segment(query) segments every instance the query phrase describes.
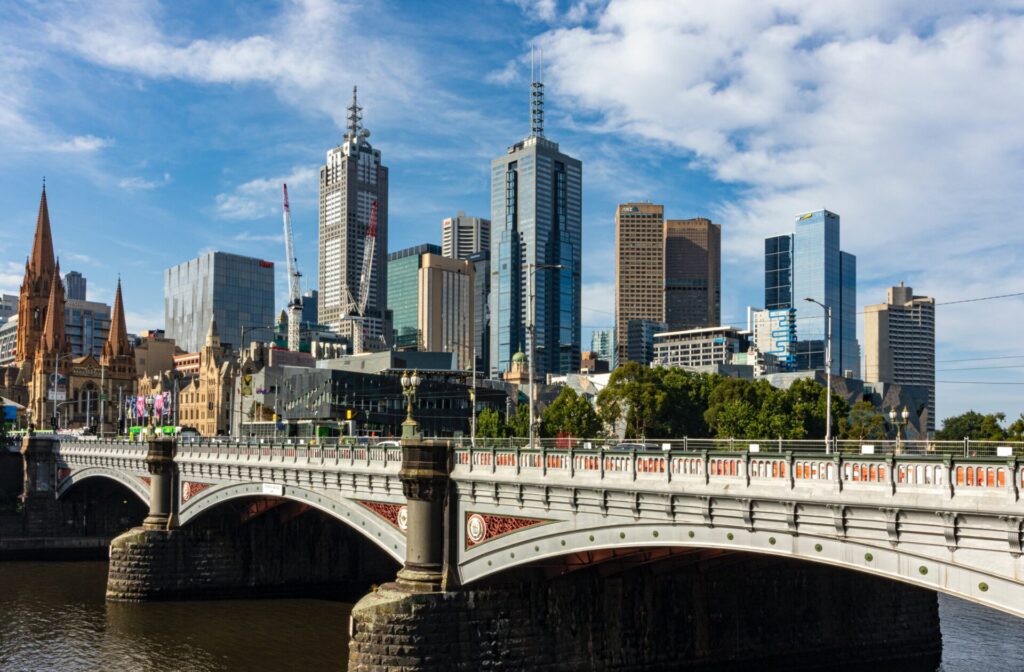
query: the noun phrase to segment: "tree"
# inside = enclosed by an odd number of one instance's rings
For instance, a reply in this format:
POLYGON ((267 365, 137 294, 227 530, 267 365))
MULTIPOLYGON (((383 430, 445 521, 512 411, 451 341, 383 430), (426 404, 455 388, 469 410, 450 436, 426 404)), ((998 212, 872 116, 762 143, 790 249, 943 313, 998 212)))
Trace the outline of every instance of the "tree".
POLYGON ((885 440, 888 436, 888 430, 884 415, 869 402, 861 400, 855 403, 851 409, 848 417, 839 420, 839 437, 845 439, 868 440, 885 440))
POLYGON ((542 415, 540 434, 545 437, 553 437, 565 434, 575 437, 584 438, 591 438, 603 434, 603 424, 593 407, 585 396, 577 394, 572 388, 564 387, 556 398, 544 411, 542 415))
POLYGON ((936 434, 936 438, 942 440, 960 440, 964 438, 976 440, 1004 440, 1007 436, 1007 432, 1000 424, 1006 417, 1003 412, 983 415, 972 410, 957 416, 944 419, 942 428, 936 434))
POLYGON ((653 369, 643 366, 636 362, 628 362, 615 370, 610 377, 608 385, 597 395, 597 411, 600 417, 611 429, 621 420, 625 420, 626 425, 625 432, 626 437, 665 436, 667 432, 662 422, 665 415, 668 396, 662 381, 664 369, 653 369))
POLYGON ((529 437, 529 406, 528 402, 522 402, 517 404, 515 412, 507 421, 505 435, 511 437, 529 437))
POLYGON ((677 368, 663 369, 661 380, 667 394, 665 406, 665 417, 660 421, 665 430, 665 438, 707 437, 712 434, 703 414, 708 409, 710 394, 723 379, 718 375, 697 373, 677 368))
POLYGON ((1008 438, 1012 438, 1019 441, 1024 439, 1024 413, 1021 413, 1018 419, 1013 422, 1007 429, 1008 438))
MULTIPOLYGON (((801 436, 784 436, 784 438, 803 438, 816 439, 825 437, 826 403, 827 389, 814 380, 809 378, 797 380, 784 392, 794 421, 803 429, 801 436)), ((848 403, 842 397, 832 394, 831 402, 832 436, 835 436, 839 419, 848 416, 850 409, 848 403)))
POLYGON ((476 430, 476 436, 484 438, 500 438, 504 436, 506 429, 498 411, 491 408, 485 408, 478 415, 476 430))

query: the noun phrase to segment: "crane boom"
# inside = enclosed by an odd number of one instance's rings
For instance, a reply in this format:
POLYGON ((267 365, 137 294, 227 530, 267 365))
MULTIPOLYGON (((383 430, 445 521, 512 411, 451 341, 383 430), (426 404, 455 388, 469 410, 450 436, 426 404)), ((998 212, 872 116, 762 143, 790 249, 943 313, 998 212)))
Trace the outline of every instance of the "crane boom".
POLYGON ((369 228, 364 243, 364 252, 363 263, 360 278, 359 296, 357 309, 360 316, 364 316, 367 305, 372 275, 377 225, 378 201, 374 200, 372 204, 369 228))
POLYGON ((292 224, 286 184, 283 184, 283 220, 289 288, 288 319, 288 349, 297 352, 300 348, 300 327, 302 307, 301 300, 301 275, 297 267, 297 260, 295 255, 292 224))

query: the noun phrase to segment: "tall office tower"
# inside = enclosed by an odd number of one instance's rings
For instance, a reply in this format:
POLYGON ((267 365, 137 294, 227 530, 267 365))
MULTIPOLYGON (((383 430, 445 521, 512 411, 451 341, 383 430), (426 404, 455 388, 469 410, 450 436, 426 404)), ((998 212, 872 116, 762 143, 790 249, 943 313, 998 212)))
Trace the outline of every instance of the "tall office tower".
POLYGON ((865 365, 864 380, 868 382, 884 382, 926 387, 928 391, 928 432, 935 431, 935 301, 933 297, 914 296, 912 288, 901 285, 887 289, 887 303, 867 306, 865 310, 865 365))
POLYGON ((786 309, 793 307, 793 248, 794 238, 792 234, 787 234, 765 238, 765 303, 765 310, 786 309))
POLYGON ((104 345, 107 341, 111 324, 111 306, 105 303, 74 299, 66 299, 65 304, 65 326, 66 338, 70 352, 73 356, 77 357, 91 354, 98 359, 103 351, 104 345))
POLYGON ((87 292, 87 283, 86 279, 80 272, 74 271, 70 271, 64 275, 64 282, 67 299, 85 301, 87 292))
POLYGON ((18 313, 18 308, 19 298, 17 295, 7 294, 2 294, 0 297, 0 324, 17 315, 18 313))
POLYGON ((227 348, 243 347, 253 339, 265 341, 272 340, 275 321, 274 304, 274 266, 272 262, 223 252, 208 252, 192 260, 165 270, 165 335, 187 352, 198 352, 205 342, 211 321, 215 318, 222 345, 227 348), (245 343, 241 343, 243 326, 247 329, 245 343))
POLYGON ((386 263, 388 244, 388 169, 381 162, 381 152, 371 146, 367 139, 371 133, 362 126, 362 109, 358 104, 354 86, 352 104, 349 108, 349 128, 342 144, 328 151, 325 164, 320 170, 319 235, 319 283, 318 316, 321 323, 351 338, 357 350, 382 349, 391 333, 386 311, 387 288, 386 263), (376 227, 368 290, 360 286, 365 247, 371 243, 370 229, 371 215, 376 201, 376 227), (358 304, 363 291, 367 292, 365 310, 360 313, 358 304))
POLYGON ((614 369, 617 364, 616 348, 615 343, 615 328, 599 329, 593 331, 591 335, 591 344, 590 351, 596 354, 598 358, 607 361, 611 369, 614 369))
POLYGON ((683 220, 665 220, 665 307, 664 322, 671 331, 719 325, 721 308, 721 226, 705 218, 696 218, 683 220))
POLYGON ((301 322, 304 324, 319 324, 318 309, 318 290, 309 290, 302 294, 301 301, 302 310, 301 315, 301 322))
POLYGON ((631 319, 626 326, 628 333, 627 337, 629 349, 625 354, 625 360, 637 362, 644 366, 650 365, 654 358, 654 351, 655 335, 666 331, 666 326, 664 322, 644 319, 631 319))
POLYGON ((465 259, 474 254, 484 251, 490 251, 491 231, 491 224, 490 220, 474 217, 468 217, 461 210, 456 217, 444 219, 442 225, 442 242, 443 256, 450 258, 465 259))
POLYGON ((393 345, 400 350, 415 350, 420 348, 421 340, 419 330, 419 273, 421 258, 424 254, 441 255, 441 247, 431 244, 422 244, 391 253, 387 256, 387 308, 392 313, 393 336, 393 345))
POLYGON ((427 253, 420 256, 418 291, 418 329, 423 350, 435 352, 451 352, 456 354, 458 367, 464 371, 472 368, 474 326, 474 307, 473 303, 474 267, 468 260, 451 259, 440 255, 427 253))
POLYGON ((840 216, 825 209, 798 216, 793 241, 792 290, 792 306, 796 311, 796 369, 801 370, 824 369, 827 320, 823 309, 804 300, 810 298, 829 306, 832 313, 832 374, 860 377, 859 346, 856 337, 856 257, 840 250, 840 216))
POLYGON ((476 371, 486 376, 489 370, 490 330, 490 311, 489 307, 491 270, 489 249, 471 255, 466 259, 472 264, 474 273, 473 303, 474 321, 474 344, 476 355, 476 371))
POLYGON ((491 312, 490 375, 496 378, 509 369, 514 354, 531 352, 527 336, 529 326, 534 328, 534 370, 539 379, 547 374, 575 372, 579 369, 581 349, 581 248, 582 226, 582 162, 559 151, 559 145, 545 137, 543 129, 543 84, 536 77, 531 86, 531 134, 523 140, 509 147, 507 153, 491 162, 491 312))
POLYGON ((645 353, 654 348, 645 348, 645 342, 632 343, 633 336, 643 337, 645 333, 642 328, 630 329, 631 321, 663 323, 665 311, 664 206, 647 202, 619 204, 616 211, 616 268, 615 303, 616 333, 626 336, 618 341, 617 362, 633 360, 629 353, 645 353))

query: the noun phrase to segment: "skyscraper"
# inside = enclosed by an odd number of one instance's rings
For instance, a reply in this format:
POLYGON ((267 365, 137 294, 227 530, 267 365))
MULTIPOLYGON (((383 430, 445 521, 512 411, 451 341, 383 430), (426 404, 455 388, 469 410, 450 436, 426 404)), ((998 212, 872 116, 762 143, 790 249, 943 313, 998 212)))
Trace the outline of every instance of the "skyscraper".
POLYGON ((67 299, 85 301, 87 292, 87 282, 85 277, 78 271, 70 271, 64 275, 64 282, 67 299))
POLYGON ((469 260, 452 259, 430 253, 421 255, 418 273, 418 329, 423 349, 427 351, 456 353, 458 366, 465 371, 472 368, 474 312, 473 295, 474 266, 469 260))
POLYGON ((422 345, 419 330, 419 273, 421 258, 424 254, 441 254, 441 248, 433 244, 422 244, 390 253, 387 258, 388 291, 387 306, 392 315, 393 335, 393 345, 400 350, 417 349, 422 345))
POLYGON ((535 79, 531 86, 531 134, 510 147, 505 155, 493 160, 491 166, 491 318, 490 373, 495 377, 508 370, 516 353, 530 351, 527 335, 529 325, 535 327, 534 364, 536 375, 575 372, 579 368, 581 349, 581 248, 582 224, 582 162, 558 150, 558 144, 546 138, 543 129, 543 84, 535 79), (531 286, 534 300, 530 301, 531 286))
POLYGON ((489 368, 490 334, 490 281, 491 269, 489 249, 471 255, 466 259, 473 265, 474 273, 473 303, 474 325, 474 340, 476 355, 476 371, 487 375, 489 368))
POLYGON ((223 336, 221 344, 228 348, 240 346, 241 327, 272 327, 261 332, 255 332, 250 336, 259 340, 273 340, 274 308, 274 266, 272 262, 223 252, 208 252, 194 259, 165 270, 165 335, 187 352, 196 352, 204 345, 211 322, 215 317, 219 331, 223 336))
POLYGON ((616 358, 615 337, 615 328, 597 329, 592 332, 591 337, 591 344, 590 351, 596 354, 599 358, 608 362, 610 368, 615 368, 617 364, 616 358))
POLYGON ((912 288, 901 285, 887 289, 887 303, 867 306, 865 310, 865 363, 864 380, 868 382, 884 382, 907 385, 918 385, 928 388, 928 432, 935 431, 935 298, 914 295, 912 288))
POLYGON ((669 330, 682 330, 719 325, 720 319, 721 295, 721 226, 705 218, 695 218, 682 220, 666 220, 665 225, 665 311, 664 320, 669 330))
POLYGON ((325 164, 320 169, 319 234, 319 282, 318 315, 320 322, 351 338, 356 349, 380 349, 391 335, 386 312, 387 288, 386 261, 388 245, 388 169, 381 163, 381 152, 371 146, 367 139, 371 133, 362 126, 362 109, 358 104, 354 86, 352 104, 349 108, 349 128, 342 144, 328 151, 325 164), (360 284, 365 247, 369 242, 370 224, 374 203, 376 203, 376 228, 365 310, 360 315, 358 303, 363 289, 360 284), (354 333, 361 330, 361 338, 354 333))
MULTIPOLYGON (((832 308, 832 374, 842 375, 848 372, 854 377, 859 377, 859 347, 856 337, 856 257, 840 250, 840 217, 836 214, 823 209, 798 216, 792 242, 791 305, 782 305, 781 298, 775 308, 795 308, 796 332, 795 356, 797 370, 815 370, 824 368, 827 319, 821 307, 807 302, 804 298, 810 298, 832 308)), ((771 243, 766 241, 766 281, 770 273, 771 243)), ((766 286, 766 299, 770 299, 769 290, 766 286)), ((784 259, 784 255, 778 252, 777 259, 784 259)), ((783 278, 778 286, 783 287, 785 283, 783 278)))
POLYGON ((638 202, 619 205, 616 211, 616 265, 615 308, 616 332, 621 335, 617 346, 618 362, 624 362, 631 359, 630 353, 644 353, 652 349, 644 347, 644 343, 632 343, 633 337, 645 334, 642 327, 630 328, 631 321, 663 323, 665 311, 665 245, 664 206, 652 203, 638 202))
POLYGON ((793 307, 793 233, 765 238, 765 310, 786 309, 793 307))
POLYGON ((490 250, 491 230, 491 222, 486 219, 466 216, 464 212, 459 212, 456 217, 447 218, 442 221, 442 242, 443 256, 458 259, 465 259, 474 254, 490 250))

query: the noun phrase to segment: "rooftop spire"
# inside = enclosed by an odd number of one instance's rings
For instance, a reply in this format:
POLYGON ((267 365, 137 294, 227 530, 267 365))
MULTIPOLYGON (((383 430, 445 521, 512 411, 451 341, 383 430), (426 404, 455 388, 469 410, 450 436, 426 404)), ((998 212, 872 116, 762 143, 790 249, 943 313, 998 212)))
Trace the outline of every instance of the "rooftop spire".
POLYGON ((362 129, 361 120, 362 122, 362 107, 358 106, 357 95, 357 86, 353 86, 352 105, 347 108, 349 114, 348 118, 349 124, 349 139, 356 139, 362 129))
POLYGON ((57 264, 52 272, 53 276, 51 284, 45 323, 42 336, 42 352, 51 353, 63 351, 66 345, 65 322, 65 305, 63 287, 60 276, 59 264, 57 264))
POLYGON ((105 358, 125 356, 130 354, 130 350, 127 335, 120 277, 118 281, 107 341, 104 346, 103 354, 105 358))
POLYGON ((531 136, 543 137, 544 115, 543 55, 544 51, 540 50, 539 65, 537 61, 537 49, 531 49, 531 95, 530 99, 531 115, 531 136))
POLYGON ((42 191, 32 252, 30 256, 29 265, 36 277, 48 277, 53 274, 54 264, 54 258, 52 237, 44 178, 44 182, 42 191))

